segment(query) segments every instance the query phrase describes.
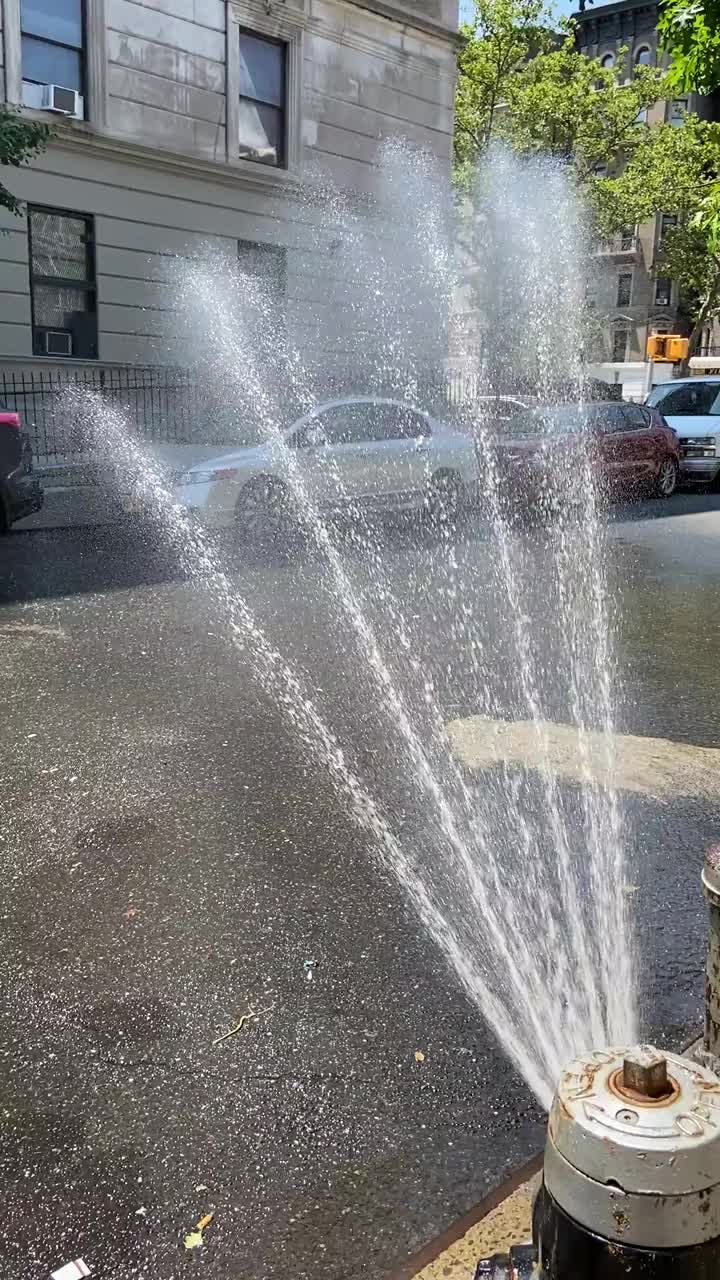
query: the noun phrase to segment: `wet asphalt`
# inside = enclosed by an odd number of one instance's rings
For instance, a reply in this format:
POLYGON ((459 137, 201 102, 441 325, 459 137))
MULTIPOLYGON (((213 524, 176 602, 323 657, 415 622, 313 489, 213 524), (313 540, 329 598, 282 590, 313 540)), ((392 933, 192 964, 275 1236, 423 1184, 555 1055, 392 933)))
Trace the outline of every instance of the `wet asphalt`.
MULTIPOLYGON (((198 1270, 218 1280, 381 1280, 541 1147, 544 1116, 422 931, 396 883, 339 800, 332 780, 254 677, 252 642, 238 649, 215 600, 151 531, 130 525, 12 534, 0 548, 3 822, 0 837, 3 991, 0 1013, 0 1178, 4 1190, 0 1270, 7 1280, 45 1280, 56 1266, 82 1256, 98 1278, 170 1280, 198 1270), (200 1249, 187 1251, 183 1237, 209 1212, 216 1214, 200 1249), (258 1015, 217 1044, 250 1009, 258 1015)), ((619 633, 618 728, 702 746, 720 746, 720 496, 690 494, 612 510, 606 552, 619 633)), ((502 609, 492 593, 492 542, 478 520, 452 539, 409 523, 373 531, 371 552, 348 535, 340 553, 421 724, 423 692, 430 681, 445 720, 487 708, 497 715, 519 714, 519 694, 502 609), (412 663, 399 651, 387 590, 400 605, 412 642, 412 663), (481 627, 493 661, 478 661, 466 639, 481 627)), ((222 551, 231 581, 250 603, 267 634, 302 676, 356 772, 384 806, 401 838, 426 856, 427 815, 415 804, 406 758, 329 589, 326 569, 307 553, 258 562, 230 546, 222 551)), ((624 800, 642 952, 640 1003, 644 1032, 678 1048, 700 1024, 705 917, 698 881, 703 849, 720 831, 719 804, 689 797, 662 805, 638 796, 624 800)), ((543 612, 544 535, 532 526, 517 533, 534 618, 543 612)), ((567 719, 561 696, 548 676, 546 714, 567 719)), ((563 642, 548 632, 548 673, 563 642)))

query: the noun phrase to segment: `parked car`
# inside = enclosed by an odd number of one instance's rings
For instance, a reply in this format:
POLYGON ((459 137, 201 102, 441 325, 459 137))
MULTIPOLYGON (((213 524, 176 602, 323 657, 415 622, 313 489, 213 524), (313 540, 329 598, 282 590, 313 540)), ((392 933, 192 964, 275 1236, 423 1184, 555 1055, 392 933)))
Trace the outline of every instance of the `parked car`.
POLYGON ((32 475, 32 451, 28 435, 22 430, 20 416, 15 412, 0 410, 0 534, 7 532, 14 522, 40 509, 43 503, 43 491, 39 481, 32 475))
POLYGON ((673 494, 678 484, 680 455, 678 438, 658 410, 630 403, 609 401, 584 404, 566 404, 540 407, 518 415, 509 421, 490 443, 501 480, 521 492, 565 498, 577 495, 577 485, 582 483, 586 459, 604 494, 625 490, 650 491, 665 499, 673 494))
POLYGON ((477 469, 472 438, 408 404, 392 399, 359 396, 321 404, 283 431, 284 448, 266 439, 257 439, 222 455, 203 459, 175 478, 175 498, 211 527, 238 526, 251 538, 280 533, 293 522, 292 461, 296 463, 306 492, 316 505, 330 512, 423 509, 451 518, 477 496, 477 469))
POLYGON ((720 481, 720 376, 684 378, 656 386, 647 398, 647 404, 662 413, 679 438, 681 455, 680 461, 681 475, 684 482, 707 484, 720 481))

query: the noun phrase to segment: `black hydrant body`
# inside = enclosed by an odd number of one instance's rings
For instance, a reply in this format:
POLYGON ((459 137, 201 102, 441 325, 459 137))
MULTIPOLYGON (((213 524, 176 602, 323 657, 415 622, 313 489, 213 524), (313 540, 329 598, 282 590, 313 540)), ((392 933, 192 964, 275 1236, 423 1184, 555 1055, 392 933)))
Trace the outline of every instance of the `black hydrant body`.
POLYGON ((480 1265, 478 1275, 514 1280, 526 1275, 555 1280, 720 1280, 720 1077, 692 1060, 641 1047, 601 1050, 581 1056, 562 1073, 550 1113, 542 1182, 533 1209, 533 1260, 514 1266, 510 1256, 499 1256, 480 1265))

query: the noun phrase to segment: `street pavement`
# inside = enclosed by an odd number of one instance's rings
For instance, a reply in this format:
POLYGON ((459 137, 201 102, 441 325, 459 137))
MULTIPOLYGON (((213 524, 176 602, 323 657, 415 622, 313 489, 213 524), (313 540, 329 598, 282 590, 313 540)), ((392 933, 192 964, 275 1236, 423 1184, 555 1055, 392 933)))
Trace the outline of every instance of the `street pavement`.
MULTIPOLYGON (((197 1269, 220 1280, 378 1280, 464 1212, 543 1144, 543 1114, 423 931, 398 885, 353 821, 333 782, 254 675, 253 640, 238 649, 217 600, 147 528, 126 526, 13 533, 1 546, 0 641, 3 674, 2 1003, 0 1010, 0 1175, 6 1199, 0 1229, 0 1271, 7 1280, 44 1280, 60 1264, 82 1256, 98 1278, 170 1280, 197 1269), (183 1238, 210 1211, 216 1215, 199 1249, 186 1251, 183 1238)), ((670 502, 621 506, 610 513, 606 554, 619 627, 618 731, 700 747, 720 747, 720 497, 681 494, 670 502)), ((446 723, 481 712, 512 720, 522 713, 505 615, 494 593, 493 542, 479 520, 451 540, 408 523, 374 531, 369 549, 346 535, 340 553, 421 727, 429 682, 446 723), (411 652, 399 652, 389 592, 408 623, 411 652), (467 638, 483 631, 483 661, 467 638)), ((262 564, 229 547, 224 553, 230 577, 277 648, 299 670, 357 774, 383 805, 405 845, 431 858, 432 826, 412 784, 412 766, 336 602, 325 566, 308 553, 262 564)), ((705 917, 698 879, 704 848, 720 831, 719 797, 686 785, 677 797, 632 793, 624 800, 636 916, 641 938, 640 1003, 644 1032, 678 1048, 700 1024, 705 917)), ((548 543, 532 525, 515 532, 533 619, 542 614, 548 543)), ((546 714, 561 723, 570 718, 559 691, 548 690, 546 714)), ((558 663, 564 638, 548 632, 548 672, 558 663)), ((538 917, 527 919, 528 937, 544 926, 538 917)))

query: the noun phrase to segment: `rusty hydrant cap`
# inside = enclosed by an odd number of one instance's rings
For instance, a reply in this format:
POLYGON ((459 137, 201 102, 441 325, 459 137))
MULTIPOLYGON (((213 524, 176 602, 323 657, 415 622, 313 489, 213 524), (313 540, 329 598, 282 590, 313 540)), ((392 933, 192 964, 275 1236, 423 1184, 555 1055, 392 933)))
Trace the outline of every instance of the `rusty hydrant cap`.
POLYGON ((604 1236, 643 1246, 676 1247, 682 1239, 691 1244, 720 1234, 720 1078, 694 1062, 644 1045, 595 1051, 577 1059, 563 1072, 550 1113, 545 1161, 545 1180, 549 1191, 568 1214, 604 1236))

